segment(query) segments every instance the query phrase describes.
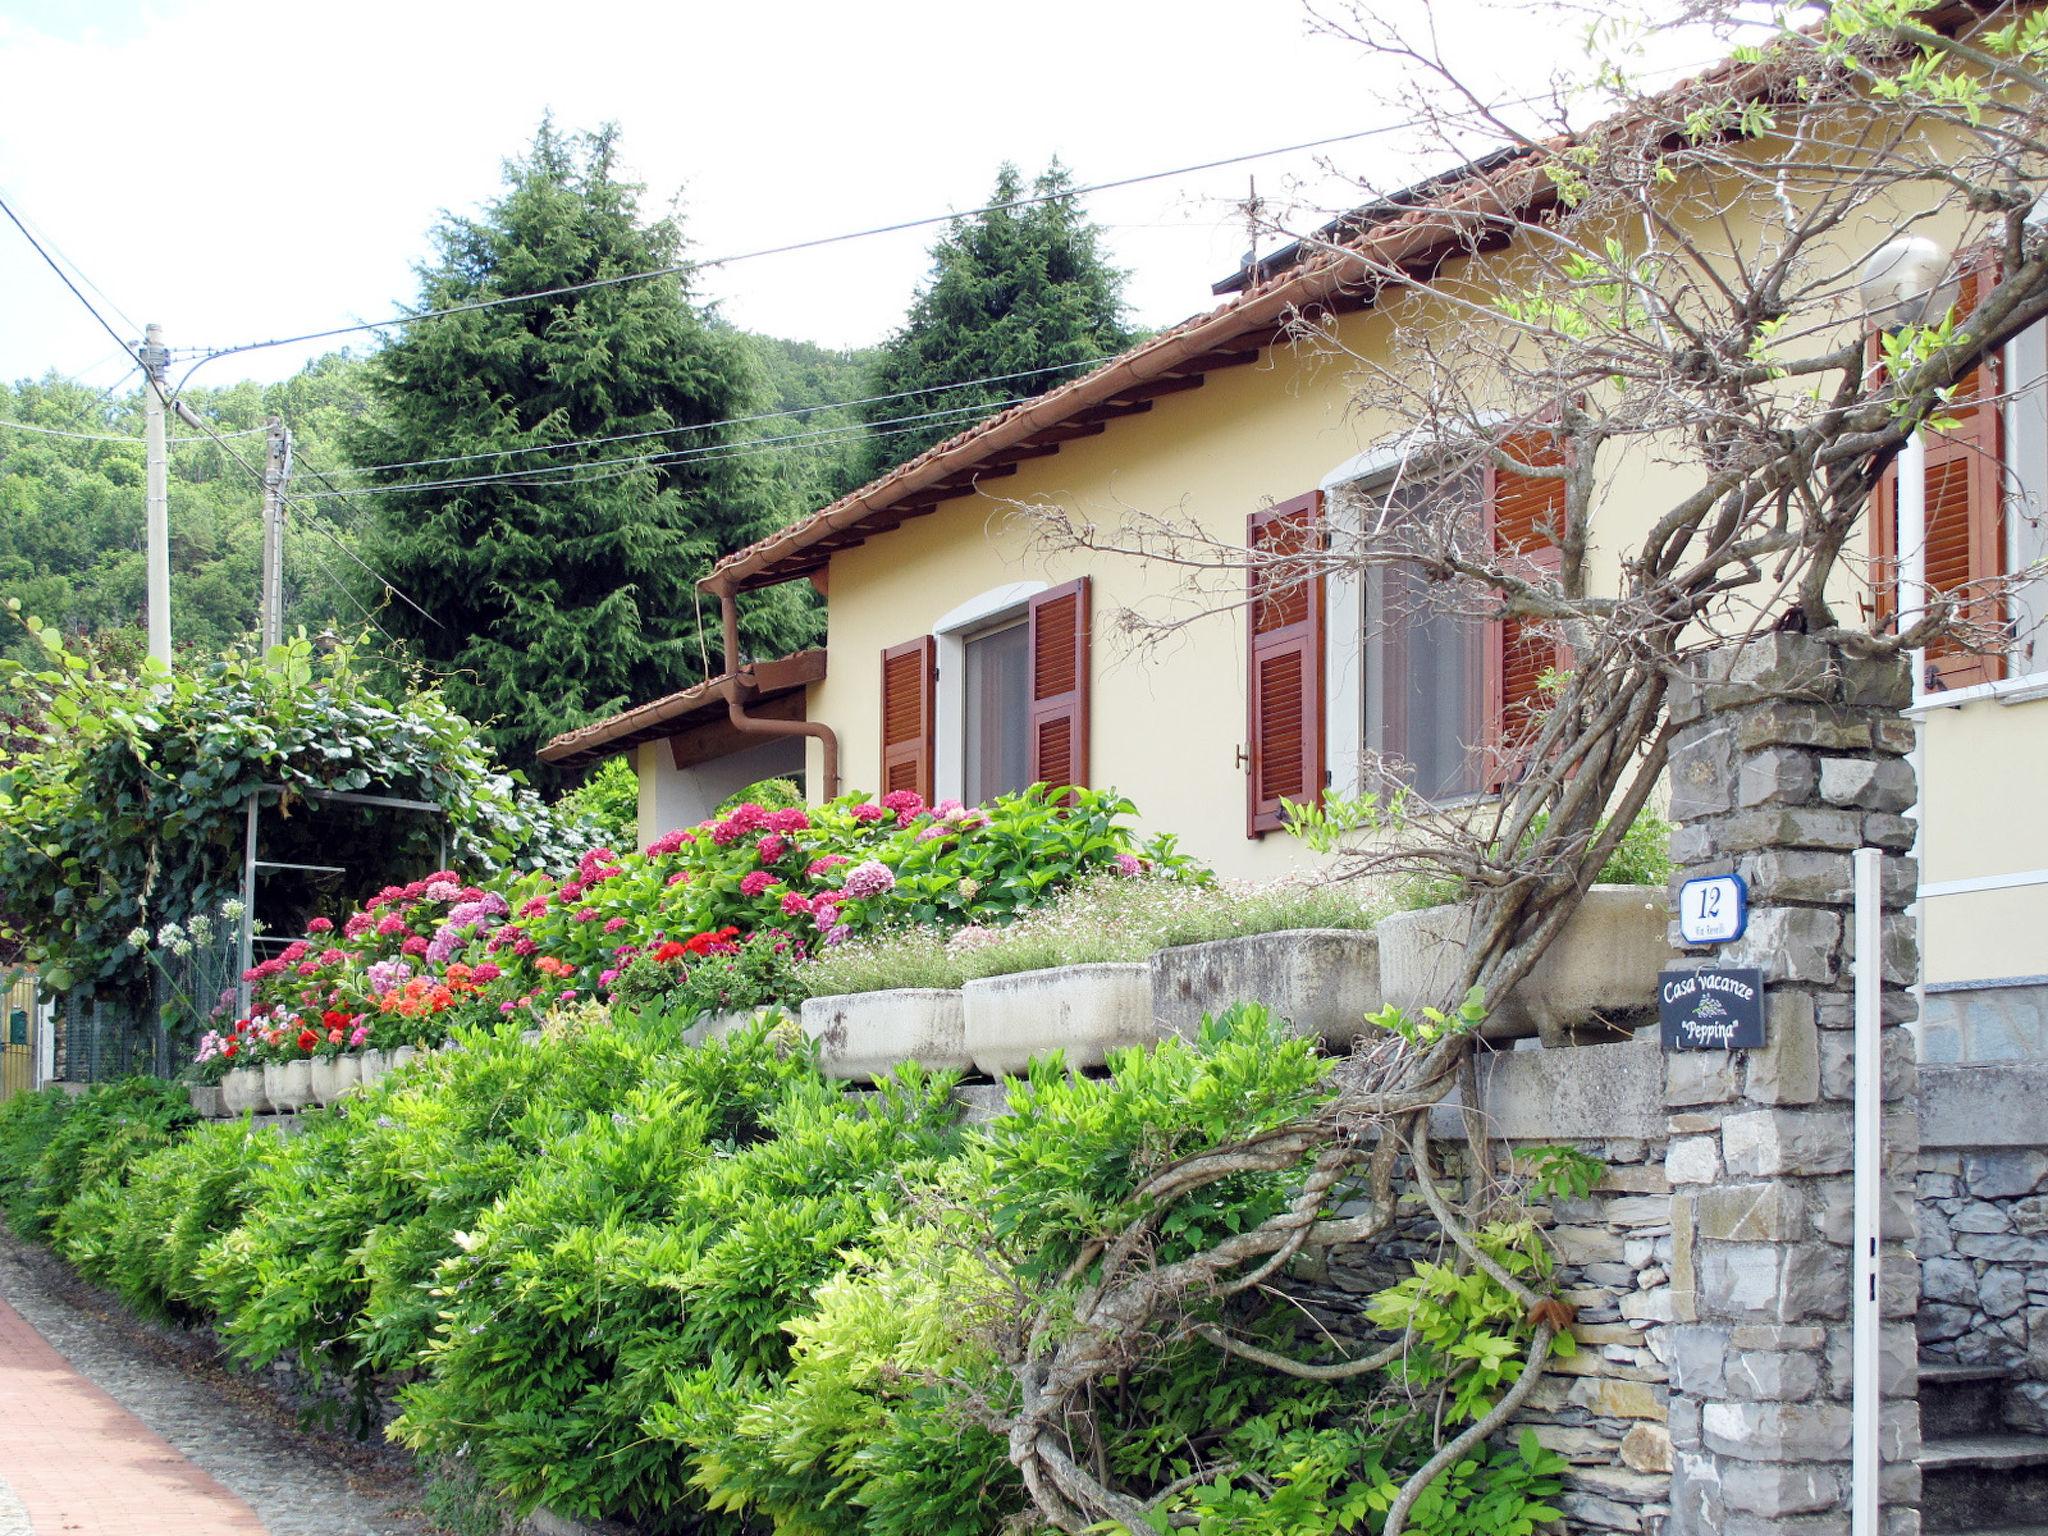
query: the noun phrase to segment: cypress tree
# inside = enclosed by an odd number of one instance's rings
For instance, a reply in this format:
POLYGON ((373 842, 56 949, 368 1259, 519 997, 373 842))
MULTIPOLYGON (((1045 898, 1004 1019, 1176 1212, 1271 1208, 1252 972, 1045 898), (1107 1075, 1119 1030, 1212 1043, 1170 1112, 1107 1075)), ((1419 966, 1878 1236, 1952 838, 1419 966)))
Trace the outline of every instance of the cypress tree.
POLYGON ((1033 394, 1082 373, 1082 366, 1125 349, 1134 336, 1124 322, 1123 273, 1110 265, 1101 249, 1100 228, 1085 218, 1070 193, 1071 176, 1056 160, 1032 185, 1032 196, 1049 199, 1017 208, 999 207, 1025 196, 1017 167, 1004 163, 988 202, 995 210, 954 221, 931 250, 931 270, 901 329, 886 342, 871 373, 869 394, 889 394, 1072 363, 1074 371, 885 400, 863 408, 872 429, 867 470, 876 475, 952 435, 1009 399, 1033 394), (901 423, 901 418, 961 405, 984 408, 926 424, 901 423))
MULTIPOLYGON (((356 462, 372 484, 421 488, 372 495, 371 564, 433 617, 392 599, 377 618, 444 676, 452 704, 486 727, 502 760, 533 772, 532 751, 555 732, 687 685, 721 664, 716 605, 697 602, 693 583, 718 555, 758 537, 775 523, 775 498, 759 452, 734 454, 745 428, 704 426, 758 411, 764 387, 743 340, 694 303, 687 271, 415 322, 374 359, 369 389, 374 405, 348 439, 356 462), (585 448, 519 452, 573 439, 659 433, 585 448)), ((506 191, 477 218, 448 216, 435 232, 436 259, 420 268, 422 311, 675 266, 685 243, 678 218, 641 221, 638 186, 619 177, 616 129, 566 136, 544 121, 526 155, 506 164, 506 191)), ((766 595, 743 615, 743 640, 752 654, 777 655, 805 641, 816 626, 804 593, 794 586, 766 595)))

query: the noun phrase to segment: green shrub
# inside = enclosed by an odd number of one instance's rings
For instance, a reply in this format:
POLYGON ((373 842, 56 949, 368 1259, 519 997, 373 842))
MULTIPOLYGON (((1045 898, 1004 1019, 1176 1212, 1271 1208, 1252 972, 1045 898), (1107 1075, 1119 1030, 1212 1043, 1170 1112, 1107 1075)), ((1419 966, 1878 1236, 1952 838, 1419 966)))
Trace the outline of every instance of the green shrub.
POLYGON ((428 1053, 366 1094, 304 1119, 305 1129, 259 1169, 246 1219, 206 1252, 199 1267, 221 1313, 220 1331, 239 1359, 259 1365, 290 1354, 309 1370, 389 1369, 412 1365, 434 1327, 437 1311, 426 1285, 460 1232, 591 1111, 608 1111, 645 1072, 663 1027, 569 1021, 527 1046, 513 1027, 462 1033, 460 1049, 428 1053))
POLYGON ((55 1223, 55 1247, 71 1263, 90 1278, 113 1289, 138 1310, 156 1316, 190 1320, 205 1317, 214 1310, 198 1269, 200 1254, 223 1233, 237 1224, 252 1195, 257 1170, 280 1146, 277 1135, 244 1119, 194 1125, 184 1137, 134 1164, 125 1183, 102 1181, 68 1204, 55 1223))
POLYGON ((46 1238, 67 1204, 104 1181, 119 1186, 132 1164, 167 1145, 194 1119, 184 1087, 148 1078, 133 1078, 94 1087, 76 1096, 54 1087, 37 1094, 19 1095, 0 1107, 0 1157, 4 1157, 8 1220, 23 1237, 46 1238))
POLYGON ((443 1318, 392 1432, 423 1454, 465 1452, 483 1475, 527 1508, 542 1498, 568 1515, 619 1513, 661 1529, 683 1528, 701 1505, 689 1488, 690 1466, 665 1432, 686 1399, 723 1421, 738 1383, 784 1370, 789 1348, 783 1329, 900 1198, 902 1187, 954 1147, 951 1079, 909 1075, 863 1103, 814 1074, 779 1063, 765 1022, 653 1072, 609 1114, 593 1114, 479 1218, 435 1275, 434 1298, 443 1318), (750 1146, 719 1137, 717 1102, 702 1080, 701 1061, 734 1063, 774 1097, 750 1146))
MULTIPOLYGON (((997 1431, 1017 1391, 1005 1354, 1037 1317, 1058 1332, 1067 1269, 1099 1238, 1149 1214, 1151 1258, 1166 1263, 1271 1217, 1299 1192, 1308 1164, 1235 1176, 1155 1213, 1136 1194, 1151 1172, 1314 1114, 1328 1101, 1334 1064, 1259 1005, 1244 1004, 1183 1039, 1113 1054, 1105 1078, 1070 1077, 1054 1057, 1010 1085, 1008 1113, 971 1132, 959 1127, 949 1078, 908 1070, 868 1094, 826 1081, 788 1019, 763 1020, 702 1048, 679 1047, 673 1020, 583 1008, 549 1017, 538 1045, 505 1028, 474 1032, 280 1138, 240 1122, 187 1128, 175 1089, 144 1082, 0 1105, 0 1189, 75 1263, 143 1308, 178 1318, 210 1316, 238 1356, 402 1380, 394 1433, 432 1465, 460 1466, 475 1488, 447 1500, 488 1529, 495 1497, 696 1536, 972 1536, 1034 1528, 1028 1500, 997 1431)), ((1443 1427, 1476 1418, 1516 1372, 1531 1335, 1522 1306, 1469 1266, 1426 1259, 1364 1304, 1371 1322, 1410 1341, 1393 1366, 1359 1382, 1305 1383, 1220 1354, 1190 1326, 1222 1322, 1242 1336, 1315 1357, 1328 1347, 1295 1306, 1260 1289, 1225 1301, 1195 1295, 1145 1341, 1094 1410, 1101 1465, 1139 1494, 1177 1486, 1163 1512, 1201 1532, 1344 1536, 1369 1530, 1443 1427)), ((1557 1459, 1528 1442, 1471 1455, 1418 1504, 1413 1528, 1430 1536, 1526 1535, 1552 1515, 1557 1459)), ((1539 1281, 1549 1266, 1532 1221, 1503 1211, 1477 1236, 1499 1264, 1539 1281)), ((1551 1148, 1535 1178, 1582 1182, 1591 1174, 1551 1148)), ((1293 923, 1310 909, 1291 897, 1252 910, 1293 923)), ((1189 932, 1169 904, 1147 918, 1152 933, 1189 932)))

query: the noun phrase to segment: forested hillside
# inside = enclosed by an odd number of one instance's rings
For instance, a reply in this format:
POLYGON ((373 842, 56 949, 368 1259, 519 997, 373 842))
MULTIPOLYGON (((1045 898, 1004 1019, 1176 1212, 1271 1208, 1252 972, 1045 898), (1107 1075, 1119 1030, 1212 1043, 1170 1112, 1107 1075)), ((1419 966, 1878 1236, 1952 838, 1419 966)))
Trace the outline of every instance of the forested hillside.
MULTIPOLYGON (((56 436, 0 425, 0 599, 17 596, 26 610, 75 634, 90 634, 116 656, 140 655, 145 627, 143 402, 138 386, 108 396, 54 377, 0 385, 0 420, 86 436, 56 436)), ((170 489, 175 645, 215 651, 254 629, 261 502, 256 481, 222 446, 174 422, 170 489)), ((750 424, 784 521, 794 520, 857 485, 866 431, 855 410, 806 408, 859 397, 873 354, 739 332, 759 367, 762 413, 803 411, 750 424)), ((338 436, 345 423, 368 408, 362 390, 363 358, 342 352, 327 355, 283 383, 188 389, 184 398, 221 433, 251 465, 261 467, 265 416, 281 414, 295 438, 295 492, 325 490, 314 471, 347 484, 338 436)), ((332 497, 295 503, 287 536, 286 626, 354 634, 386 601, 376 583, 350 559, 363 509, 332 497)), ((0 650, 22 655, 16 635, 3 635, 0 650)))
MULTIPOLYGON (((140 651, 145 620, 143 407, 139 387, 107 397, 52 376, 38 382, 0 384, 0 597, 20 598, 24 610, 74 633, 93 636, 116 655, 140 651), (37 433, 3 424, 11 421, 47 429, 37 433)), ((255 478, 231 459, 228 447, 260 469, 265 416, 280 413, 291 425, 300 447, 300 475, 311 484, 307 463, 331 472, 339 462, 334 437, 345 417, 361 408, 359 360, 334 353, 281 384, 189 389, 186 403, 227 438, 226 448, 182 423, 172 423, 170 491, 173 635, 176 645, 215 651, 254 627, 260 542, 260 496, 255 478)), ((287 569, 287 620, 312 632, 362 621, 341 576, 348 560, 330 540, 341 536, 333 516, 297 515, 287 569)), ((9 652, 18 651, 18 635, 0 636, 9 652)))

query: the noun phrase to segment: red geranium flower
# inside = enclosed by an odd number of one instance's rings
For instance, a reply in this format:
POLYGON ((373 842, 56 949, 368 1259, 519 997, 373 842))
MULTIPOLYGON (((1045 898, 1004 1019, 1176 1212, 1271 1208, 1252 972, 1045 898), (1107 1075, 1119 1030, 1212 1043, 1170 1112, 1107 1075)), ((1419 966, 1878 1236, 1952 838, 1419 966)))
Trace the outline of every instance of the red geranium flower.
POLYGON ((319 1037, 311 1028, 303 1029, 297 1037, 297 1044, 301 1050, 309 1053, 316 1048, 319 1043, 319 1037))

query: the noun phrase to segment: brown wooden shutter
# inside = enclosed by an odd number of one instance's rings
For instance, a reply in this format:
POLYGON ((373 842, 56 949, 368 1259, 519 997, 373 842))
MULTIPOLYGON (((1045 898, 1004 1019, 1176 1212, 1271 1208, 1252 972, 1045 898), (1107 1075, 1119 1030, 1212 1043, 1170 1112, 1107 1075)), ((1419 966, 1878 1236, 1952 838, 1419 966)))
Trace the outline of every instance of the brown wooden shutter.
MULTIPOLYGON (((1248 577, 1248 736, 1247 837, 1257 838, 1284 825, 1282 801, 1304 806, 1321 802, 1325 778, 1324 657, 1326 614, 1325 582, 1321 574, 1291 576, 1284 568, 1254 565, 1248 577)), ((1319 490, 1249 516, 1246 547, 1252 555, 1269 557, 1303 553, 1324 548, 1323 496, 1319 490)))
MULTIPOLYGON (((1544 673, 1568 665, 1569 657, 1558 641, 1528 620, 1509 618, 1490 624, 1486 650, 1487 787, 1495 790, 1514 778, 1534 727, 1547 702, 1540 684, 1544 673)), ((1565 514, 1566 486, 1561 478, 1524 475, 1489 464, 1484 481, 1485 517, 1495 553, 1509 568, 1529 578, 1558 576, 1563 565, 1559 539, 1565 514)), ((1561 466, 1565 462, 1563 446, 1552 431, 1541 431, 1514 435, 1499 445, 1511 458, 1533 467, 1561 466)))
POLYGON ((925 636, 882 651, 882 709, 880 794, 910 789, 927 802, 934 797, 934 717, 936 650, 934 637, 925 636))
MULTIPOLYGON (((1944 414, 1958 423, 1951 430, 1928 434, 1926 445, 1926 522, 1925 575, 1931 593, 1949 593, 1996 581, 2005 569, 2002 477, 2001 359, 1993 353, 1960 381, 1944 414)), ((1898 463, 1894 460, 1878 483, 1873 510, 1873 552, 1878 616, 1888 622, 1895 612, 1899 561, 1897 513, 1898 463)), ((1951 635, 1928 647, 1928 667, 1935 687, 1953 688, 2004 677, 2005 657, 1970 653, 1951 635)), ((1961 270, 1957 315, 1961 321, 1974 309, 1996 276, 1988 257, 1979 257, 1961 270)), ((1971 624, 1994 625, 2005 622, 2004 606, 1996 594, 1988 592, 1963 606, 1962 617, 1971 624)))
POLYGON ((1028 643, 1031 673, 1029 730, 1030 778, 1057 788, 1088 786, 1091 605, 1090 579, 1085 576, 1035 596, 1028 607, 1028 643))

